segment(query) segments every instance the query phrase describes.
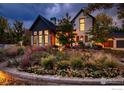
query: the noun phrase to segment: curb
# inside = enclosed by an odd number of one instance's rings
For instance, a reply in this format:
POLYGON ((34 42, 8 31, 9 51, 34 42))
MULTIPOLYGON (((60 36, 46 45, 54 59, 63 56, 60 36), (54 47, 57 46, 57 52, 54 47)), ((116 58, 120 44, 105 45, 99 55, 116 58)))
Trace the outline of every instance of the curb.
POLYGON ((124 85, 124 78, 115 78, 109 79, 101 78, 95 79, 85 78, 81 79, 83 78, 69 78, 57 76, 45 75, 37 75, 32 73, 22 72, 21 72, 14 68, 6 68, 8 67, 4 68, 1 70, 5 71, 11 75, 15 78, 25 80, 31 83, 33 84, 31 85, 124 85))

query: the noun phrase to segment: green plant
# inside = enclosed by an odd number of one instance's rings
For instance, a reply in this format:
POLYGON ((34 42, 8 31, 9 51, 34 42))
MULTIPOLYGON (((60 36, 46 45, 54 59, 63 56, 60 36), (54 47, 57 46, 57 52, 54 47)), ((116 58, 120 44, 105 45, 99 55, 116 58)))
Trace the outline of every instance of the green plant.
POLYGON ((17 49, 18 55, 23 55, 24 53, 24 48, 19 48, 17 49))
POLYGON ((73 58, 72 57, 71 62, 72 69, 81 69, 83 65, 83 60, 80 59, 82 58, 73 58))
POLYGON ((69 54, 66 52, 62 52, 58 51, 55 56, 56 56, 56 58, 58 61, 67 60, 69 59, 69 54))
POLYGON ((58 63, 57 65, 58 69, 68 69, 70 65, 70 61, 64 60, 59 62, 58 63))
POLYGON ((41 58, 41 62, 42 66, 46 69, 53 69, 55 65, 56 60, 54 56, 52 55, 51 55, 46 58, 41 58))
POLYGON ((64 69, 60 70, 58 70, 58 75, 60 75, 64 77, 65 76, 67 76, 68 72, 64 69))
POLYGON ((72 70, 71 73, 72 76, 75 77, 81 77, 79 78, 85 77, 85 74, 80 71, 76 70, 72 70))

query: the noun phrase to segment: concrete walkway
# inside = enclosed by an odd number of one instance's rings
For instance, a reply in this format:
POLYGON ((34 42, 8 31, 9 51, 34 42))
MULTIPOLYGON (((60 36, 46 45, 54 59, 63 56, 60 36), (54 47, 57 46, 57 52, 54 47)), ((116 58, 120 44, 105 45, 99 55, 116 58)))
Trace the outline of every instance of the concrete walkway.
POLYGON ((3 71, 5 71, 11 75, 15 78, 25 80, 33 84, 34 85, 124 85, 124 78, 117 78, 107 79, 103 78, 97 79, 83 78, 85 79, 81 78, 67 78, 58 76, 44 75, 39 75, 31 73, 23 72, 21 72, 14 68, 2 68, 3 71))

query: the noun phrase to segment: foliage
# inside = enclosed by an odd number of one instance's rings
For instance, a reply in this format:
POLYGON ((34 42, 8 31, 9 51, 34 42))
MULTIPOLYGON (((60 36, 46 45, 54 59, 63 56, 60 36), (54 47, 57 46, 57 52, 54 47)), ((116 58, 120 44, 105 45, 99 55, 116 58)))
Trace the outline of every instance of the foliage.
POLYGON ((105 10, 113 8, 117 9, 117 14, 118 18, 122 20, 123 24, 122 22, 122 29, 124 26, 123 27, 124 23, 124 11, 123 13, 124 9, 124 4, 122 3, 123 4, 119 3, 112 3, 114 4, 108 3, 110 4, 102 3, 97 3, 93 4, 88 4, 88 6, 85 10, 89 13, 93 12, 97 10, 105 9, 105 10))
POLYGON ((23 23, 22 21, 16 20, 13 25, 14 25, 13 28, 14 31, 16 35, 16 38, 17 42, 24 40, 23 39, 24 30, 23 23))
POLYGON ((18 53, 18 55, 23 55, 24 53, 24 48, 21 47, 17 49, 18 53))
POLYGON ((109 30, 112 25, 112 18, 109 16, 103 13, 100 14, 96 16, 96 21, 93 28, 93 32, 92 29, 88 34, 92 35, 92 38, 89 39, 96 41, 94 42, 102 42, 100 43, 104 42, 109 38, 110 30, 109 30))
POLYGON ((59 22, 57 29, 58 31, 57 35, 58 37, 59 42, 63 45, 71 44, 71 46, 74 41, 73 39, 74 35, 73 30, 73 25, 71 21, 71 18, 67 12, 65 18, 60 19, 59 22))
POLYGON ((42 58, 41 61, 42 66, 46 69, 53 69, 56 61, 54 56, 52 55, 51 55, 46 58, 42 58))
POLYGON ((69 69, 70 63, 70 61, 63 60, 63 61, 58 62, 57 66, 59 70, 60 68, 61 70, 64 69, 69 69))
POLYGON ((73 58, 72 57, 71 62, 72 69, 81 69, 83 65, 83 60, 81 58, 75 57, 77 58, 73 58))
POLYGON ((80 48, 84 48, 85 46, 84 42, 82 41, 78 41, 79 47, 80 48))

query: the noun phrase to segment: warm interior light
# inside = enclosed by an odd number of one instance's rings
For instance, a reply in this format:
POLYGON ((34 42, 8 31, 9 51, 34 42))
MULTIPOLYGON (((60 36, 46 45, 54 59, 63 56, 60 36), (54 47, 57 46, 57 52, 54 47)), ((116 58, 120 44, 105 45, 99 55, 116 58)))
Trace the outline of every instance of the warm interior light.
POLYGON ((0 71, 0 85, 2 85, 10 83, 11 80, 12 82, 12 77, 10 76, 6 73, 2 71, 0 71))

